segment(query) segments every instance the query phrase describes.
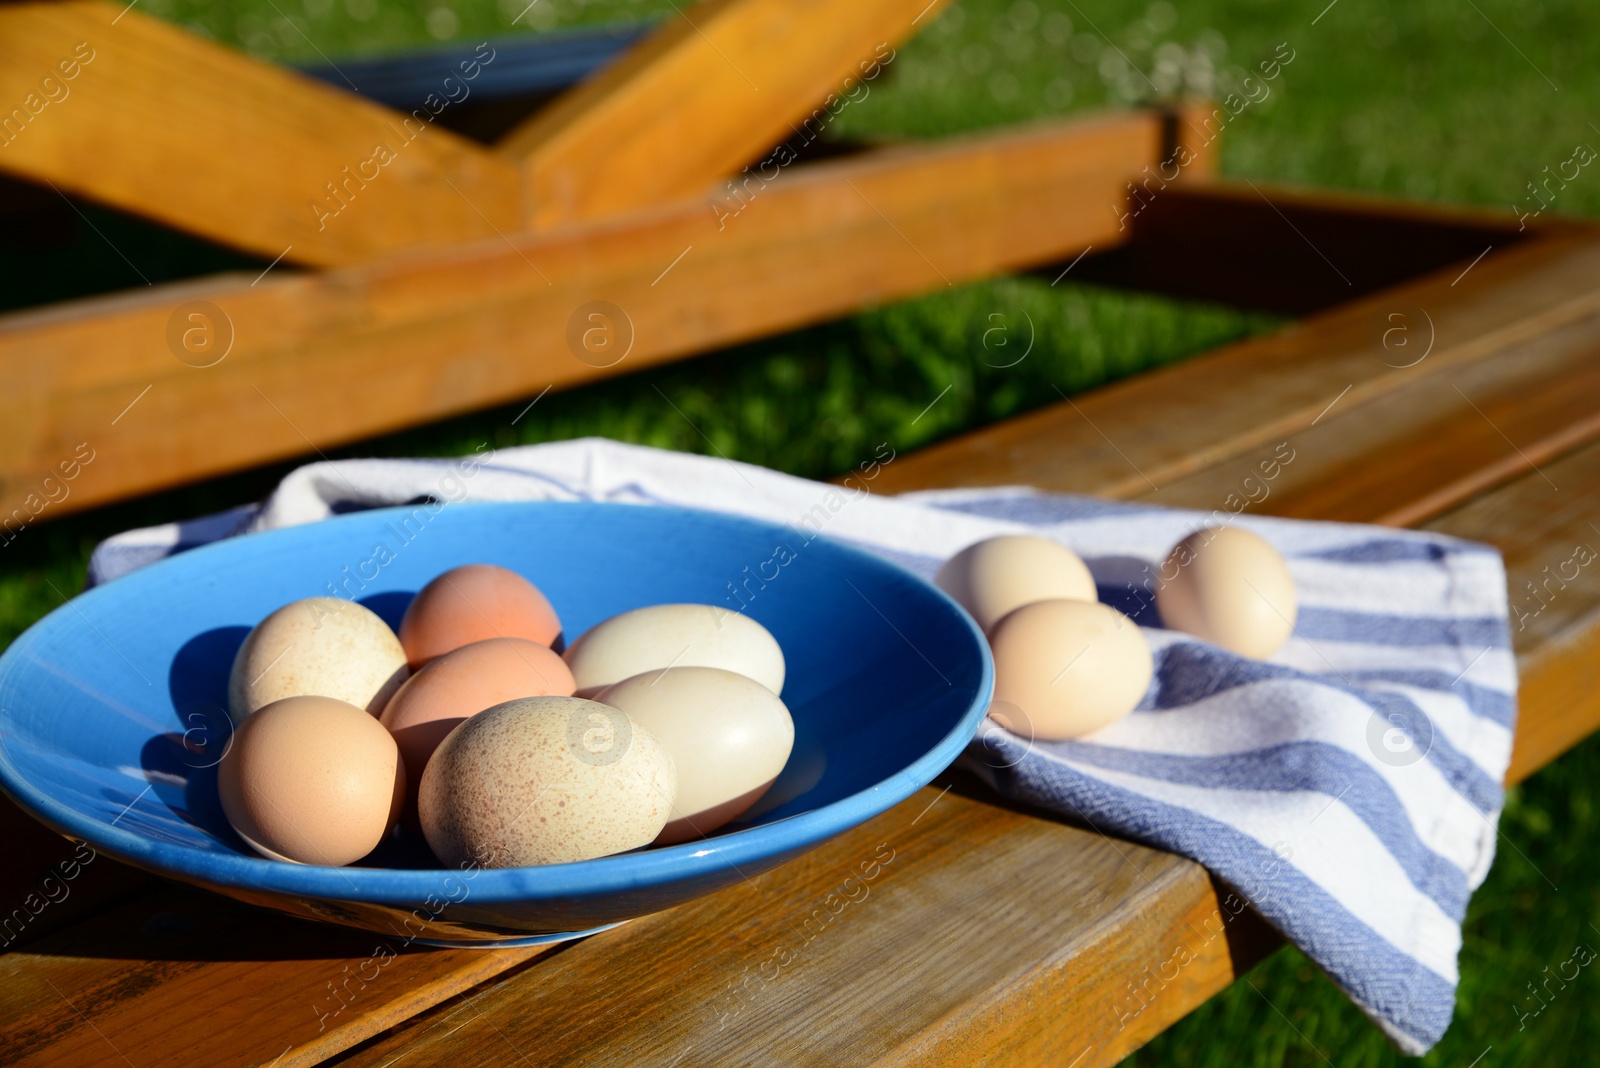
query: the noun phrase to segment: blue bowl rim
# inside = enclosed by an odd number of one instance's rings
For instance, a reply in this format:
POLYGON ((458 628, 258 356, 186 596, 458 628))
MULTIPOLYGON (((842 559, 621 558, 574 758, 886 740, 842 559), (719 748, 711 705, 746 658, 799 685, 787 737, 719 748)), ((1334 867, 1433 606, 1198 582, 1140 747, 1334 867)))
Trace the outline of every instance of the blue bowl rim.
MULTIPOLYGON (((945 603, 973 639, 982 661, 978 695, 954 728, 919 758, 872 786, 814 809, 705 840, 581 861, 532 867, 481 869, 472 875, 474 903, 489 904, 598 895, 679 882, 802 851, 867 821, 917 792, 957 758, 975 734, 993 696, 994 669, 986 638, 971 617, 944 591, 900 565, 838 539, 819 535, 833 550, 907 577, 945 603)), ((188 881, 242 890, 384 905, 411 905, 438 889, 445 878, 461 877, 454 868, 404 869, 298 865, 239 853, 221 854, 174 843, 164 843, 87 817, 34 788, 13 766, 0 735, 0 788, 35 818, 114 857, 155 872, 188 881)), ((743 516, 694 508, 590 501, 516 501, 512 502, 462 502, 449 508, 474 510, 553 507, 634 508, 773 532, 778 524, 743 516)), ((60 625, 87 600, 116 595, 124 578, 82 592, 28 628, 0 657, 0 681, 9 676, 39 633, 60 625)), ((142 567, 125 579, 189 568, 209 554, 238 552, 239 536, 188 550, 142 567)), ((243 539, 289 534, 346 522, 370 522, 372 516, 406 511, 401 507, 365 510, 300 526, 244 535, 243 539)), ((0 725, 8 714, 0 707, 0 725)))

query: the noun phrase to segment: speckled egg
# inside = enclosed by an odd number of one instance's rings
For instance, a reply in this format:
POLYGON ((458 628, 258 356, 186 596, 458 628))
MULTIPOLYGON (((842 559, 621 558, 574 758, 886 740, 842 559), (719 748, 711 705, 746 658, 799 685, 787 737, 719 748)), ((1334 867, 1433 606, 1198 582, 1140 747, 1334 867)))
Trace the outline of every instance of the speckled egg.
POLYGON ((494 638, 518 638, 548 646, 555 643, 561 632, 561 623, 546 596, 524 577, 503 567, 487 564, 468 564, 444 572, 423 587, 409 605, 399 626, 399 637, 414 671, 438 656, 471 643, 494 638))
POLYGON ((427 841, 441 861, 452 866, 469 862, 493 868, 563 863, 605 856, 650 844, 666 825, 676 796, 677 774, 672 757, 648 731, 614 707, 573 697, 546 696, 509 701, 473 716, 446 737, 427 764, 418 798, 420 822, 427 841))
POLYGON ((290 603, 267 616, 250 633, 234 658, 229 681, 229 708, 236 723, 267 704, 291 696, 314 695, 338 699, 378 715, 410 674, 405 653, 395 634, 383 620, 364 606, 338 598, 314 597, 290 603))
POLYGON ((935 583, 966 609, 985 632, 1010 611, 1025 604, 1054 599, 1097 601, 1097 588, 1089 569, 1074 552, 1055 542, 1031 535, 1007 535, 985 539, 958 552, 941 566, 935 576, 935 583))
POLYGON ((657 844, 672 844, 704 836, 743 814, 764 795, 786 764, 793 745, 795 727, 784 703, 766 687, 747 677, 716 668, 679 667, 642 674, 607 687, 595 699, 620 709, 651 733, 673 756, 678 776, 678 792, 671 818, 657 839, 657 844))
POLYGON ((440 742, 460 723, 483 710, 517 698, 552 695, 571 696, 575 687, 573 676, 561 658, 544 645, 516 638, 496 638, 470 644, 435 658, 405 682, 384 709, 380 722, 394 735, 406 764, 413 802, 426 765, 440 742))
POLYGON ((394 823, 405 792, 405 769, 393 738, 367 711, 345 702, 320 696, 297 696, 266 704, 238 726, 218 769, 218 791, 224 814, 237 833, 255 850, 268 858, 306 864, 342 866, 360 859, 377 847, 394 823))
POLYGON ((762 625, 742 614, 705 604, 663 604, 627 611, 597 624, 572 643, 562 655, 573 672, 579 696, 592 696, 601 688, 645 672, 673 667, 716 667, 750 677, 778 695, 785 679, 785 662, 779 643, 762 625))

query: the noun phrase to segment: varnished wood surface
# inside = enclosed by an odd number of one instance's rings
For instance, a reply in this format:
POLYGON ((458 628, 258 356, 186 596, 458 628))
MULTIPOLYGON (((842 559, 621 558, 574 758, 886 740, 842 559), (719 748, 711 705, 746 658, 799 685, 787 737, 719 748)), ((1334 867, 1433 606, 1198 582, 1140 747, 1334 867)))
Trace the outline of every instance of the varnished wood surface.
POLYGON ((85 444, 95 454, 52 514, 401 427, 610 375, 840 314, 871 303, 1050 260, 1116 239, 1108 204, 1138 167, 1158 153, 1160 120, 1154 113, 1127 113, 1024 128, 796 167, 735 217, 718 221, 699 199, 622 219, 414 254, 318 274, 200 280, 0 317, 0 427, 0 515, 43 511, 44 479, 85 444), (581 360, 584 305, 605 301, 615 349, 581 360), (216 343, 209 353, 180 360, 185 325, 194 315, 216 343), (230 336, 231 346, 214 366, 197 367, 230 336))
POLYGON ((762 157, 771 147, 796 137, 805 142, 821 136, 844 108, 864 104, 896 54, 895 46, 937 16, 942 0, 707 0, 680 6, 655 35, 586 84, 574 89, 506 136, 498 147, 526 167, 529 219, 536 227, 606 216, 697 194, 720 179, 738 177, 737 193, 725 192, 723 211, 733 210, 782 172, 785 155, 762 157), (766 159, 767 167, 752 166, 753 179, 740 169, 766 159))
POLYGON ((1518 653, 1520 711, 1509 781, 1514 783, 1529 776, 1600 727, 1600 445, 1592 444, 1528 470, 1515 482, 1473 500, 1427 524, 1428 529, 1494 544, 1506 557, 1514 645, 1518 653))
POLYGON ((27 121, 1 137, 0 169, 272 259, 318 265, 360 262, 400 247, 487 237, 521 227, 521 173, 515 163, 436 125, 432 116, 448 108, 447 96, 467 99, 472 85, 458 70, 443 69, 436 103, 416 116, 395 112, 275 65, 252 59, 127 5, 96 0, 0 4, 0 98, 9 104, 45 101, 27 121), (76 75, 64 78, 62 61, 72 61, 76 75))
POLYGON ((1152 850, 930 787, 887 814, 782 868, 723 893, 588 940, 470 1000, 358 1051, 345 1064, 456 1064, 469 1050, 491 1048, 511 1064, 514 1048, 541 1065, 622 1064, 946 1065, 982 1063, 1070 1063, 1090 1046, 1092 1064, 1134 1048, 1175 1018, 1173 1010, 1209 996, 1231 979, 1226 930, 1211 882, 1199 867, 1152 850), (1195 955, 1142 1011, 1129 982, 1169 961, 1181 942, 1195 955), (1063 1015, 1081 1022, 1081 1033, 1064 1032, 1050 1022, 1063 1015))
POLYGON ((1184 363, 1146 374, 927 449, 886 467, 875 483, 884 493, 931 486, 1030 484, 1046 489, 1131 497, 1149 494, 1308 429, 1418 380, 1434 377, 1443 389, 1461 369, 1591 318, 1600 310, 1600 238, 1575 235, 1554 237, 1491 254, 1465 274, 1447 269, 1184 363))
POLYGON ((544 949, 442 950, 407 948, 403 940, 308 923, 249 908, 205 893, 169 887, 97 916, 15 952, 0 955, 0 1000, 4 1005, 4 1040, 0 1054, 8 1065, 180 1065, 198 1068, 270 1064, 282 1068, 316 1064, 438 1002, 536 957, 544 949))

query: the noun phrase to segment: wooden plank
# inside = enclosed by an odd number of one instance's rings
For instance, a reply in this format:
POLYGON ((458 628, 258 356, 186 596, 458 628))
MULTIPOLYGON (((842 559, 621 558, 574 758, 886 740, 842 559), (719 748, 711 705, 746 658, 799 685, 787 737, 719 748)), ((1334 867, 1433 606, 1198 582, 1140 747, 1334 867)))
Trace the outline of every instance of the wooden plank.
POLYGON ((884 64, 893 60, 894 45, 934 18, 943 0, 705 0, 680 10, 654 36, 591 81, 551 104, 505 137, 498 147, 526 165, 529 217, 537 227, 607 215, 701 194, 714 181, 736 175, 773 146, 797 136, 814 139, 840 109, 865 100, 884 64))
POLYGON ((1349 409, 1429 376, 1451 376, 1468 366, 1593 316, 1600 307, 1600 239, 1577 234, 1541 239, 1490 254, 1464 276, 1449 269, 1192 360, 1095 391, 901 459, 884 470, 877 481, 884 493, 931 486, 1028 484, 1048 489, 1135 497, 1302 432, 1331 407, 1349 409), (1397 325, 1395 314, 1404 316, 1413 342, 1434 336, 1428 357, 1411 367, 1396 366, 1414 360, 1417 349, 1383 345, 1385 332, 1397 325))
MULTIPOLYGON (((0 4, 0 101, 13 110, 0 114, 0 169, 272 259, 316 265, 356 263, 399 248, 485 237, 521 226, 521 176, 517 165, 432 123, 431 108, 404 116, 275 65, 251 59, 125 5, 94 0, 0 4)), ((456 69, 441 69, 436 105, 471 88, 456 69)))
POLYGON ((1117 237, 1105 204, 1159 148, 1159 119, 1151 113, 1134 113, 1026 128, 929 146, 897 148, 795 169, 770 185, 739 216, 719 222, 698 202, 617 220, 386 260, 315 275, 212 279, 0 317, 0 372, 8 386, 0 401, 0 515, 20 522, 252 464, 639 367, 837 315, 871 303, 1050 260, 1117 237), (569 347, 569 324, 593 300, 609 301, 631 325, 632 347, 619 365, 569 347), (84 443, 96 456, 57 503, 46 502, 44 481, 84 443), (215 329, 213 348, 189 354, 181 343, 193 313, 215 329), (220 363, 201 369, 228 336, 233 340, 220 363))
MULTIPOLYGON (((1506 213, 1410 203, 1360 194, 1309 190, 1243 181, 1164 184, 1159 173, 1129 206, 1129 240, 1113 252, 1084 261, 1074 275, 1083 280, 1298 315, 1324 310, 1455 263, 1458 271, 1487 249, 1505 250, 1532 236, 1592 228, 1592 224, 1552 217, 1522 224, 1506 213)), ((1176 132, 1198 141, 1192 107, 1176 132)))
POLYGON ((1518 653, 1520 711, 1508 783, 1521 781, 1600 727, 1600 445, 1592 444, 1541 465, 1502 489, 1475 499, 1427 524, 1427 529, 1492 543, 1504 554, 1508 571, 1514 643, 1518 653))
POLYGON ((96 1066, 176 1064, 195 1066, 273 1065, 282 1068, 313 1065, 487 979, 525 964, 548 948, 435 950, 406 947, 404 941, 291 919, 176 886, 104 914, 20 951, 0 955, 0 1000, 4 1005, 4 1043, 6 1064, 96 1066))
MULTIPOLYGON (((1525 343, 1442 374, 1409 379, 1363 404, 1342 401, 1315 424, 1285 433, 1296 455, 1271 482, 1263 482, 1251 462, 1225 462, 1138 495, 1148 502, 1207 510, 1258 497, 1251 510, 1288 517, 1325 518, 1399 526, 1415 526, 1498 485, 1528 475, 1532 469, 1600 436, 1600 314, 1592 314, 1525 343), (1397 469, 1425 477, 1397 478, 1397 469)), ((1422 356, 1427 327, 1419 320, 1420 336, 1409 349, 1387 354, 1407 360, 1422 356)))
MULTIPOLYGON (((406 1063, 627 1063, 747 1064, 755 1051, 783 1065, 975 1064, 982 1057, 1063 1063, 1093 1045, 1092 1064, 1119 1057, 1171 1022, 1168 1008, 1208 997, 1232 978, 1232 952, 1260 937, 1226 912, 1207 875, 1193 863, 968 797, 965 782, 948 793, 931 787, 872 822, 745 884, 572 945, 474 996, 346 1055, 354 1065, 383 1065, 404 1052, 406 1063), (1166 983, 1150 979, 1181 946, 1196 956, 1166 983), (1074 1019, 1074 1029, 1042 1024, 1059 1016, 1074 1019), (1074 1012, 1042 1012, 1042 1006, 1079 1006, 1074 1012)), ((0 1004, 5 1005, 6 1042, 23 1063, 121 1064, 111 1045, 135 1063, 265 1063, 293 1044, 281 1065, 308 1063, 351 1042, 354 1032, 306 1039, 308 1024, 349 961, 290 928, 305 925, 175 891, 167 902, 119 912, 0 961, 0 1004), (166 933, 181 917, 193 924, 175 939, 166 933), (267 928, 259 936, 242 928, 247 917, 267 928), (82 1009, 93 1027, 77 1022, 67 1001, 82 1009)), ((410 970, 482 961, 502 951, 442 951, 399 958, 410 970)), ((363 1024, 394 1021, 388 1008, 362 1015, 363 1024)), ((364 989, 351 1009, 389 994, 364 989)), ((400 1013, 422 999, 408 992, 400 1013)))

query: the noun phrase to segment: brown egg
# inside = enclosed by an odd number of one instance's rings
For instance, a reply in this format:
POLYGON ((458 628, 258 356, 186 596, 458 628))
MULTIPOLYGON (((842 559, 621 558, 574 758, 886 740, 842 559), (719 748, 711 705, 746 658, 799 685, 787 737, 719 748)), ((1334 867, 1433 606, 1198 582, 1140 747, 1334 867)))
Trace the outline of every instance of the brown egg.
POLYGON ((360 604, 333 597, 313 597, 294 602, 271 613, 250 632, 234 659, 229 680, 229 708, 236 723, 265 705, 290 696, 317 695, 351 703, 377 716, 409 674, 405 653, 394 633, 380 617, 360 604))
POLYGON ((405 683, 389 702, 380 720, 394 736, 405 762, 411 788, 408 806, 414 806, 416 792, 429 759, 439 744, 462 721, 490 707, 521 697, 572 694, 576 686, 566 663, 546 646, 518 638, 498 638, 471 643, 432 660, 405 683))
POLYGON ((405 794, 405 770, 394 739, 371 714, 346 702, 320 696, 297 696, 264 705, 239 725, 219 766, 219 792, 223 811, 236 832, 255 850, 272 859, 315 865, 343 866, 366 856, 380 843, 394 823, 405 794))
POLYGON ((1164 625, 1196 636, 1245 657, 1264 659, 1277 651, 1292 633, 1297 613, 1297 593, 1284 559, 1270 544, 1256 534, 1238 527, 1213 527, 1196 531, 1175 546, 1162 570, 1155 600, 1164 625))
POLYGON ((664 828, 676 796, 677 778, 673 757, 648 732, 615 707, 573 697, 534 697, 501 704, 469 718, 443 740, 424 772, 418 801, 421 829, 436 855, 449 866, 471 862, 490 868, 551 864, 595 858, 648 845, 664 828))
POLYGON ((1153 664, 1148 644, 1137 626, 1123 614, 1103 604, 1071 600, 1049 600, 1018 607, 999 621, 989 634, 995 667, 995 693, 990 715, 1008 729, 1025 737, 1052 740, 1078 737, 1105 726, 1128 714, 1144 695, 1152 678, 1153 664))
POLYGON ((1025 604, 1052 599, 1097 601, 1096 583, 1087 567, 1075 553, 1056 542, 1030 535, 1008 535, 990 538, 962 550, 939 567, 934 583, 962 605, 986 632, 1005 614, 1025 604))
POLYGON ((494 638, 519 638, 550 647, 562 633, 560 621, 546 597, 525 578, 504 568, 487 564, 472 564, 450 569, 427 584, 407 607, 399 629, 399 637, 413 670, 442 654, 474 642, 494 638))

